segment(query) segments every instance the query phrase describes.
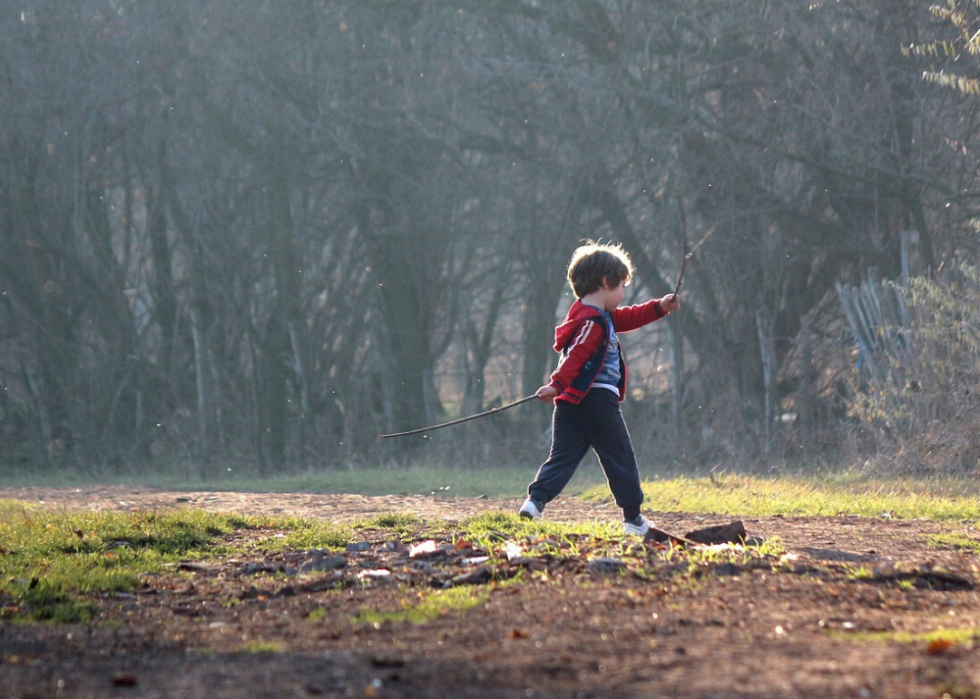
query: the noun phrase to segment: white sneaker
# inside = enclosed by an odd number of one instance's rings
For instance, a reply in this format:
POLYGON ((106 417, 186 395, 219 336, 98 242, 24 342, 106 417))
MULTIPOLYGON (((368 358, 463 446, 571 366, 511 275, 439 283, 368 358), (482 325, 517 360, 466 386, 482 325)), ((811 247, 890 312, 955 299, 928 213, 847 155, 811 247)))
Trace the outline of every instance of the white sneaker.
POLYGON ((529 497, 524 502, 519 511, 519 516, 523 519, 536 520, 540 520, 542 516, 544 505, 539 501, 529 497))
POLYGON ((653 525, 653 523, 641 514, 635 518, 631 519, 624 519, 623 526, 625 533, 629 535, 645 536, 653 525))

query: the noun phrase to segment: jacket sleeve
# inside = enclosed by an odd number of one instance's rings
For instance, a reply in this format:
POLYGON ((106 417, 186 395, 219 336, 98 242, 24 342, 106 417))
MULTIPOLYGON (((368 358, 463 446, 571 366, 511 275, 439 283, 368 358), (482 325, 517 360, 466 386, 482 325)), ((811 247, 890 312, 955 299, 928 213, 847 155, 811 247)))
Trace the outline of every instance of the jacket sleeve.
POLYGON ((582 322, 569 344, 562 353, 562 358, 550 378, 550 385, 555 387, 560 394, 564 393, 579 374, 586 363, 599 347, 603 337, 603 330, 595 320, 587 319, 582 322))
POLYGON ((614 327, 617 332, 629 332, 669 315, 661 307, 659 298, 641 304, 618 308, 611 313, 614 327))

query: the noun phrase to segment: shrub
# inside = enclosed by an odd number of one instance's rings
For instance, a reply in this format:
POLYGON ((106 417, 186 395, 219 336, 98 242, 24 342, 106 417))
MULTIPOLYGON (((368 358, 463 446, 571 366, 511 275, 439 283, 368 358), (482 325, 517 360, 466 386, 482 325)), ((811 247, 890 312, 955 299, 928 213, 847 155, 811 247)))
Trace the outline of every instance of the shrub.
POLYGON ((850 413, 871 427, 879 441, 879 461, 908 468, 977 474, 980 466, 980 342, 980 269, 965 264, 934 279, 921 277, 911 280, 907 289, 898 289, 908 312, 904 325, 878 328, 874 333, 891 349, 878 351, 877 372, 856 375, 850 413))

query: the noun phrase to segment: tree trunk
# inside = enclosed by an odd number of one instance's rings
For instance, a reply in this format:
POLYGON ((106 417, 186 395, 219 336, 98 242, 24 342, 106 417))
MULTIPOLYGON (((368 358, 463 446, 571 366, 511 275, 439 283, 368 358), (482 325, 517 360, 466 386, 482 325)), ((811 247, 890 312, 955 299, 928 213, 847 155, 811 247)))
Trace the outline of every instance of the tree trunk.
POLYGON ((764 385, 764 422, 765 428, 764 435, 765 439, 764 452, 766 456, 770 456, 773 440, 773 429, 775 422, 774 389, 775 385, 776 365, 775 352, 771 330, 771 322, 761 307, 756 314, 756 321, 760 351, 762 359, 762 373, 764 385))
POLYGON ((667 331, 670 345, 671 367, 670 404, 670 414, 675 436, 683 434, 682 429, 684 425, 683 416, 683 399, 685 387, 684 339, 681 330, 676 324, 668 323, 667 331))
POLYGON ((299 279, 302 272, 298 263, 295 247, 295 233, 290 201, 289 180, 282 160, 283 154, 275 153, 266 164, 265 176, 271 218, 266 243, 271 255, 276 292, 263 343, 261 372, 264 377, 260 408, 261 420, 268 466, 275 472, 281 472, 287 461, 287 433, 290 414, 288 384, 292 374, 290 366, 291 346, 289 328, 301 326, 300 290, 299 279))
POLYGON ((191 314, 191 329, 194 351, 194 361, 197 393, 198 437, 197 454, 200 476, 204 478, 210 477, 209 468, 212 455, 212 407, 214 400, 210 385, 210 373, 208 369, 209 363, 206 356, 208 352, 207 343, 201 328, 199 314, 192 309, 191 314))

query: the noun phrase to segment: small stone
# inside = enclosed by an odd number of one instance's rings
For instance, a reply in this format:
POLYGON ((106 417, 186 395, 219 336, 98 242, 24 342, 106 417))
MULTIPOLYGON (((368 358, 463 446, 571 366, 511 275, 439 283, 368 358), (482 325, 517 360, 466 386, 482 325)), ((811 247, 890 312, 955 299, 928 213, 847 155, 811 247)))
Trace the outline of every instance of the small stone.
POLYGON ((597 574, 612 574, 626 569, 626 564, 620 559, 612 557, 603 557, 590 560, 588 566, 590 571, 597 574))

